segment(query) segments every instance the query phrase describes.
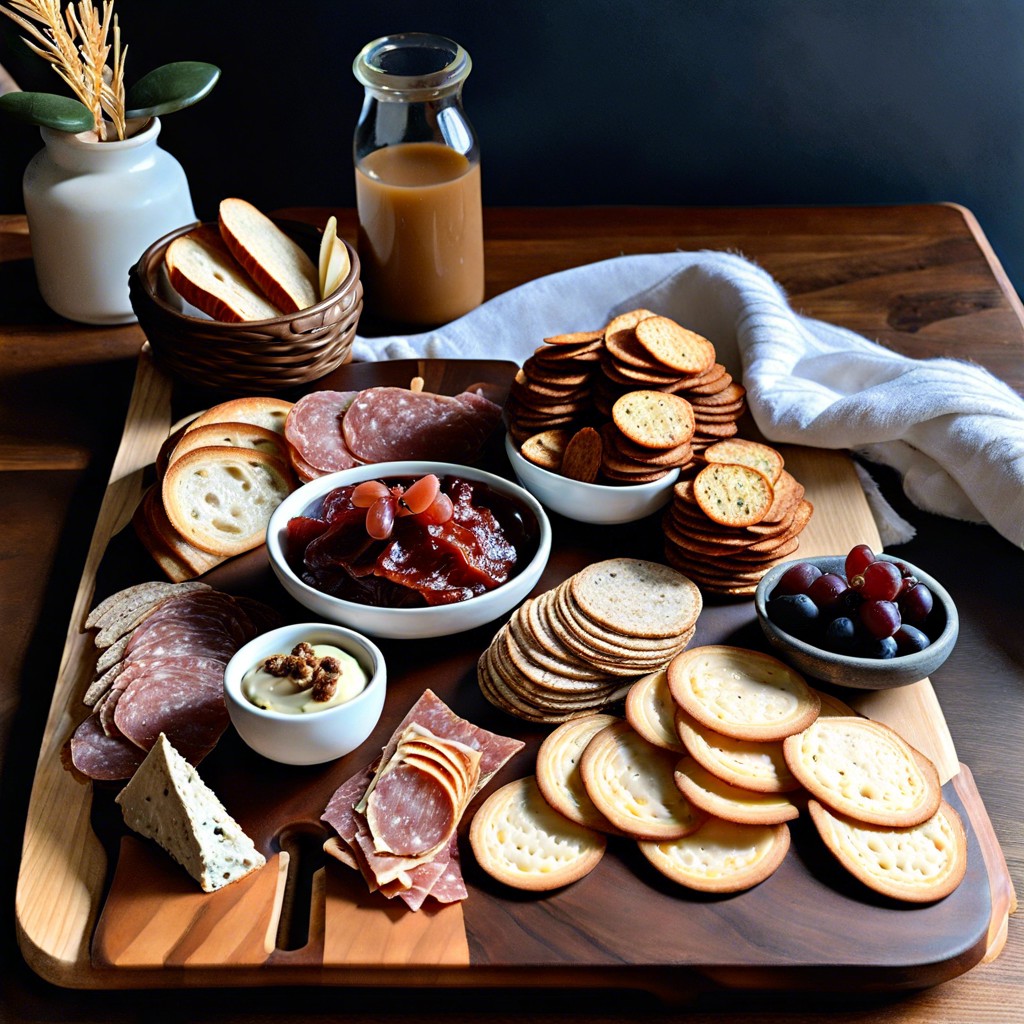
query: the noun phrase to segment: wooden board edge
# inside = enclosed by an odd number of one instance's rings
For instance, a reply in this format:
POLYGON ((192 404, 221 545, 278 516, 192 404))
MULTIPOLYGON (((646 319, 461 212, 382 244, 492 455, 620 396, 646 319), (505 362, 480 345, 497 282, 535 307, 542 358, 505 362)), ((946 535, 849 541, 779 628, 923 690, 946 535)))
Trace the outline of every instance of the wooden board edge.
POLYGON ((92 787, 77 782, 61 763, 61 748, 86 709, 79 707, 82 655, 88 641, 81 629, 93 599, 98 568, 111 538, 129 521, 142 492, 142 471, 151 464, 170 426, 171 382, 155 368, 148 343, 142 347, 126 419, 77 590, 35 771, 26 819, 15 901, 16 934, 23 956, 36 973, 47 980, 66 987, 89 987, 87 975, 91 931, 97 916, 107 865, 106 853, 91 828, 92 787), (48 889, 48 899, 34 899, 40 887, 48 889))
POLYGON ((992 910, 987 947, 982 963, 990 963, 998 957, 1006 944, 1008 933, 1008 918, 1017 911, 1017 898, 1006 860, 970 769, 961 763, 959 772, 953 780, 953 786, 968 812, 982 852, 991 888, 992 910))

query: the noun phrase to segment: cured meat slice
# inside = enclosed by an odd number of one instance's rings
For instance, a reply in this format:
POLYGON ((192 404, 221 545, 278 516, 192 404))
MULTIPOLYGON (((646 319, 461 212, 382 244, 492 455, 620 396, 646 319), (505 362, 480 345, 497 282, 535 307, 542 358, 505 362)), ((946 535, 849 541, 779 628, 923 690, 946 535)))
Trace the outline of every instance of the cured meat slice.
POLYGON ((367 803, 366 816, 376 852, 416 857, 435 852, 448 841, 457 824, 460 809, 453 800, 453 795, 435 775, 421 769, 414 764, 400 763, 383 774, 367 803))
POLYGON ((198 656, 148 660, 144 672, 127 687, 115 706, 114 723, 127 738, 147 751, 162 731, 173 745, 191 764, 196 764, 211 751, 227 727, 229 720, 223 697, 223 661, 198 656))
POLYGON ((69 745, 70 759, 75 768, 90 778, 101 781, 115 781, 131 778, 147 753, 122 736, 106 736, 97 715, 93 714, 83 720, 72 735, 69 745))
POLYGON ((347 446, 342 427, 342 421, 348 409, 360 393, 355 391, 315 391, 299 399, 289 411, 285 424, 285 437, 296 453, 300 462, 295 471, 312 471, 319 475, 351 468, 360 462, 347 446))
POLYGON ((349 449, 358 460, 368 463, 402 460, 430 459, 462 463, 474 460, 500 417, 485 416, 475 402, 471 404, 452 397, 392 387, 377 387, 364 390, 350 405, 342 421, 342 432, 349 449))

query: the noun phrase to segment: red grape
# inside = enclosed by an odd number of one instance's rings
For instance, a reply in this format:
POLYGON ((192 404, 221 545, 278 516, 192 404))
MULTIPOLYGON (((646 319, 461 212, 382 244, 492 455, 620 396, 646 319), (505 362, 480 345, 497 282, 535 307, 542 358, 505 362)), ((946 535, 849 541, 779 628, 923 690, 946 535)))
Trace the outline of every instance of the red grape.
POLYGON ((933 593, 924 584, 918 583, 899 596, 898 605, 904 621, 919 627, 926 621, 934 605, 933 593))
POLYGON ((845 592, 849 589, 846 580, 834 573, 828 573, 820 576, 814 581, 807 590, 807 594, 821 611, 831 614, 836 614, 840 610, 845 592))
POLYGON ((848 581, 861 574, 867 565, 875 561, 876 557, 871 548, 866 543, 854 546, 847 555, 845 561, 845 570, 848 581))
POLYGON ((399 500, 390 492, 384 496, 377 499, 369 508, 366 519, 366 530, 370 537, 376 540, 386 540, 391 536, 399 500))
POLYGON ((899 593, 902 579, 899 569, 894 563, 882 560, 876 560, 865 567, 862 573, 850 578, 850 586, 859 591, 867 600, 893 601, 899 593))
POLYGON ((784 595, 801 594, 807 592, 812 583, 822 575, 821 570, 815 565, 805 562, 799 562, 788 569, 779 579, 772 594, 784 595))
POLYGON ((352 504, 356 507, 368 508, 377 500, 386 496, 390 493, 388 487, 381 480, 365 480, 354 486, 351 496, 352 504))
POLYGON ((901 622, 899 611, 895 603, 888 600, 869 599, 862 604, 859 611, 860 620, 866 631, 872 636, 879 639, 891 636, 900 628, 901 622))
POLYGON ((453 502, 444 492, 439 492, 431 505, 418 516, 419 521, 426 525, 440 525, 451 519, 454 512, 453 502))
POLYGON ((426 511, 434 502, 440 490, 440 482, 437 476, 433 474, 428 474, 413 483, 404 493, 401 497, 401 503, 405 508, 399 513, 417 515, 426 511))

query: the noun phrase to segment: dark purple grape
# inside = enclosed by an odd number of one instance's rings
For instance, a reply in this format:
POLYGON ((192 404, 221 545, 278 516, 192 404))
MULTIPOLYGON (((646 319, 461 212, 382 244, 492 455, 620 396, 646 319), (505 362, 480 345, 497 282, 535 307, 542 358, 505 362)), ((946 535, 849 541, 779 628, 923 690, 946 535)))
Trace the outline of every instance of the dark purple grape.
POLYGON ((858 656, 883 660, 891 659, 897 655, 897 643, 893 636, 889 636, 878 638, 867 636, 860 639, 856 653, 858 656))
POLYGON ((899 654, 903 655, 917 652, 923 650, 929 646, 931 642, 928 636, 914 625, 904 623, 893 635, 899 654))
POLYGON ((902 579, 898 567, 892 562, 881 560, 870 563, 860 574, 849 578, 849 585, 857 590, 868 600, 894 601, 899 593, 902 579))
POLYGON ((827 649, 836 653, 845 654, 850 654, 854 652, 857 638, 856 631, 856 626, 853 620, 847 616, 840 616, 830 621, 826 628, 824 635, 824 643, 827 649))
POLYGON ((859 613, 860 621, 866 632, 871 636, 879 639, 892 636, 901 624, 900 614, 896 604, 888 600, 872 600, 868 599, 862 604, 859 613))
POLYGON ((870 547, 864 543, 853 547, 847 555, 845 561, 845 572, 848 580, 861 574, 866 566, 876 560, 876 556, 870 547))
POLYGON ((923 584, 917 583, 899 597, 898 604, 903 621, 919 627, 925 623, 934 606, 934 598, 932 592, 923 584))
POLYGON ((828 573, 820 576, 813 582, 807 590, 807 594, 819 609, 827 618, 832 617, 839 613, 843 606, 843 596, 849 588, 845 579, 834 573, 828 573))
POLYGON ((771 621, 782 630, 799 637, 806 637, 814 631, 819 615, 818 608, 806 594, 784 594, 772 597, 767 606, 768 615, 771 621))
POLYGON ((818 567, 810 563, 801 562, 792 566, 780 576, 773 591, 773 595, 789 595, 806 593, 809 587, 822 573, 818 567))

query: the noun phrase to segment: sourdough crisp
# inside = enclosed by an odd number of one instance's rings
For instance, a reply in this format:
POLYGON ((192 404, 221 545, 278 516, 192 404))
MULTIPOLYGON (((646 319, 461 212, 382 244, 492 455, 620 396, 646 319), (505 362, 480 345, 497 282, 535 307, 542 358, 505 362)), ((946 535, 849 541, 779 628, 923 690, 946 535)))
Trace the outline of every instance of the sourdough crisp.
POLYGON ((521 445, 520 450, 522 455, 530 462, 541 467, 555 472, 559 470, 566 445, 571 435, 570 431, 563 429, 551 429, 534 435, 521 445))
POLYGON ((688 753, 707 770, 722 780, 740 788, 763 793, 781 793, 799 790, 801 785, 789 768, 784 756, 782 743, 735 740, 717 733, 698 722, 678 707, 676 713, 676 731, 688 753))
POLYGON ((593 427, 584 427, 572 436, 566 446, 562 457, 561 473, 568 478, 587 483, 595 483, 601 467, 603 448, 603 443, 600 435, 593 427))
POLYGON ((620 721, 615 716, 604 714, 592 714, 560 725, 545 738, 538 751, 535 770, 538 785, 544 798, 555 810, 576 823, 601 832, 619 833, 596 807, 588 795, 581 776, 579 764, 584 750, 592 738, 606 727, 620 721))
POLYGON ((753 887, 768 878, 781 864, 789 848, 790 834, 787 825, 743 825, 710 817, 701 828, 689 836, 671 842, 642 842, 638 844, 642 853, 659 872, 677 883, 699 891, 720 893, 741 891, 753 887))
POLYGON ((932 817, 918 826, 896 828, 866 824, 831 812, 813 798, 808 804, 811 817, 824 843, 848 871, 870 888, 891 898, 916 903, 932 902, 947 896, 962 882, 967 866, 967 839, 962 822, 956 811, 943 800, 932 817))
POLYGON ((779 740, 804 730, 818 717, 821 701, 800 675, 778 659, 762 653, 725 645, 708 645, 682 652, 673 659, 667 670, 669 688, 676 703, 700 723, 720 734, 743 740, 768 741, 779 740))
POLYGON ((697 505, 712 520, 720 524, 734 527, 751 525, 764 519, 772 504, 774 496, 773 486, 766 476, 748 467, 734 464, 709 464, 699 472, 694 480, 693 491, 697 505))
POLYGON ((675 769, 675 783, 692 804, 712 816, 735 823, 771 825, 795 819, 799 816, 799 807, 784 794, 769 794, 752 791, 724 782, 697 762, 691 755, 681 760, 675 769))
POLYGON ((587 349, 599 346, 604 334, 604 330, 596 330, 592 331, 571 332, 547 337, 543 339, 545 345, 566 346, 575 346, 587 349))
POLYGON ((478 809, 471 822, 469 833, 471 847, 481 868, 498 881, 516 888, 532 891, 545 891, 561 887, 582 878, 596 867, 605 852, 606 840, 602 834, 572 822, 556 811, 545 801, 533 776, 508 783, 490 795, 478 809))
POLYGON ((644 560, 617 558, 595 563, 578 572, 570 581, 573 600, 583 614, 600 625, 628 636, 657 638, 681 635, 695 623, 702 606, 700 591, 687 577, 667 566, 644 560))
POLYGON ((616 400, 612 408, 612 420, 622 433, 641 446, 659 449, 676 446, 690 440, 694 433, 694 417, 692 408, 686 400, 677 396, 651 390, 636 390, 621 396, 616 400))
POLYGON ((865 823, 895 827, 907 827, 921 824, 935 813, 941 800, 941 784, 934 764, 886 725, 869 719, 825 716, 783 742, 784 756, 793 774, 815 798, 831 810, 865 823))
POLYGON ((683 373, 697 375, 710 369, 715 363, 715 349, 711 342, 702 336, 683 327, 667 317, 655 316, 641 320, 635 327, 635 336, 640 345, 661 363, 670 369, 683 373))
POLYGON ((697 829, 704 818, 685 799, 674 783, 673 774, 678 755, 648 743, 624 720, 598 732, 586 746, 580 761, 580 771, 587 792, 597 808, 611 823, 627 835, 640 839, 664 839, 679 838, 697 829))
POLYGON ((625 708, 626 719, 643 738, 654 745, 670 751, 683 752, 685 748, 675 728, 675 706, 668 688, 665 671, 662 669, 645 675, 634 683, 626 697, 625 708))

